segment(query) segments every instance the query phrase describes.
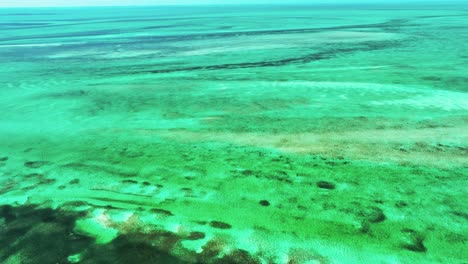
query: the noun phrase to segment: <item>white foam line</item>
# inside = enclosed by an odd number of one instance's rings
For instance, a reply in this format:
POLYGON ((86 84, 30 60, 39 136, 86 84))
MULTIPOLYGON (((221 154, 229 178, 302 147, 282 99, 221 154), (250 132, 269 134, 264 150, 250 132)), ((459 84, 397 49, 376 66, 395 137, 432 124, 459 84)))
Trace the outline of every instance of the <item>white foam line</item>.
POLYGON ((68 42, 66 43, 50 43, 32 44, 16 44, 4 45, 0 45, 0 48, 4 48, 19 47, 39 47, 58 46, 68 45, 79 44, 83 44, 83 42, 68 42))

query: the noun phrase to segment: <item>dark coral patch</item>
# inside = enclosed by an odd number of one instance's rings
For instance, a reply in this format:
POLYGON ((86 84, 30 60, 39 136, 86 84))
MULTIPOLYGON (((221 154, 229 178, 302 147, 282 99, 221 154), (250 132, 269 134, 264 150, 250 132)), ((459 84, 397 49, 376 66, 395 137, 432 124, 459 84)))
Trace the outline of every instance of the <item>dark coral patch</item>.
POLYGON ((397 201, 396 203, 395 201, 395 206, 398 208, 402 208, 407 206, 408 204, 404 201, 397 201))
POLYGON ((249 170, 245 170, 241 172, 243 173, 242 174, 246 176, 249 176, 253 174, 253 171, 249 170))
POLYGON ((126 180, 122 180, 122 183, 124 183, 137 184, 138 182, 138 181, 127 179, 126 180))
POLYGON ((50 185, 48 184, 53 184, 57 181, 56 179, 48 178, 49 179, 44 179, 39 182, 39 184, 50 185))
POLYGON ((232 226, 229 224, 223 222, 217 221, 212 221, 210 222, 210 226, 211 226, 215 228, 224 229, 230 229, 232 226))
POLYGON ((154 208, 150 210, 155 213, 164 215, 169 216, 173 216, 173 213, 167 210, 157 208, 154 208))
POLYGON ((424 241, 424 236, 420 233, 414 230, 410 229, 405 229, 401 230, 403 236, 403 240, 404 240, 401 246, 405 249, 416 252, 420 252, 423 253, 427 251, 427 249, 423 243, 424 241))
POLYGON ((79 184, 80 182, 80 180, 78 179, 74 179, 70 181, 69 184, 74 185, 75 184, 79 184))
POLYGON ((383 222, 386 218, 385 214, 384 214, 383 210, 375 206, 371 206, 360 211, 359 214, 363 219, 365 221, 371 223, 378 223, 383 222))
POLYGON ((86 251, 83 255, 83 263, 111 263, 115 264, 136 263, 146 264, 163 263, 180 264, 187 263, 167 253, 164 245, 166 242, 168 248, 172 248, 173 246, 178 240, 177 236, 164 233, 156 234, 137 234, 120 235, 109 244, 101 245, 96 245, 86 251), (156 245, 152 245, 151 240, 155 240, 157 241, 156 245))
POLYGON ((198 259, 199 258, 201 263, 208 263, 213 259, 220 254, 223 249, 223 243, 220 241, 214 239, 209 241, 202 247, 203 251, 198 255, 198 259))
POLYGON ((39 168, 45 165, 49 164, 49 162, 45 161, 28 161, 24 163, 24 166, 30 168, 39 168))
POLYGON ((254 264, 261 263, 258 259, 250 255, 247 251, 243 250, 236 250, 225 256, 224 256, 213 263, 220 264, 230 263, 233 264, 254 264))
POLYGON ((4 206, 0 208, 0 218, 5 218, 5 223, 0 231, 0 263, 6 262, 9 256, 17 255, 21 255, 22 259, 21 263, 67 263, 67 256, 81 252, 94 243, 94 239, 73 233, 75 222, 78 215, 74 213, 69 213, 61 211, 49 209, 39 209, 34 206, 26 206, 18 207, 4 206))
POLYGON ((43 174, 37 173, 30 173, 32 174, 28 174, 23 177, 27 178, 43 178, 44 176, 43 174))
MULTIPOLYGON (((0 263, 5 263, 10 256, 21 255, 21 263, 70 263, 67 259, 72 255, 82 252, 80 263, 105 263, 120 264, 133 263, 150 264, 159 263, 186 264, 186 262, 167 253, 180 241, 178 236, 169 232, 133 233, 121 235, 108 244, 96 244, 93 238, 78 234, 73 231, 76 220, 83 216, 83 214, 50 209, 42 209, 31 205, 18 207, 6 206, 0 206, 0 217, 4 223, 0 229, 0 263)), ((193 236, 200 236, 198 233, 193 236)))
POLYGON ((201 232, 198 232, 194 231, 196 232, 191 232, 187 238, 185 239, 192 240, 197 240, 205 238, 205 233, 201 232))
POLYGON ((320 181, 316 183, 317 187, 324 189, 332 190, 335 189, 335 184, 327 181, 320 181))

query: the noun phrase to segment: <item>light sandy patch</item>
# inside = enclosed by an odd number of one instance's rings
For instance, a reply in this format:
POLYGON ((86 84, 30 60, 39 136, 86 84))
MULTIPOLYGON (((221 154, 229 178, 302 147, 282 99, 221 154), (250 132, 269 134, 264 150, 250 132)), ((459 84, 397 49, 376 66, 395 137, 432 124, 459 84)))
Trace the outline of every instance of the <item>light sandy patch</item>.
MULTIPOLYGON (((393 162, 426 165, 431 165, 442 167, 457 165, 462 166, 468 166, 468 161, 463 154, 467 150, 463 143, 468 142, 468 126, 464 125, 456 128, 433 128, 402 130, 366 130, 330 133, 269 134, 265 133, 246 133, 212 132, 170 131, 154 131, 159 135, 177 140, 195 142, 203 142, 210 141, 231 143, 246 146, 252 146, 277 149, 281 151, 295 153, 307 153, 335 157, 344 157, 352 159, 366 160, 382 162, 393 162), (451 145, 449 149, 443 148, 451 145)), ((146 133, 150 131, 139 131, 146 133)))

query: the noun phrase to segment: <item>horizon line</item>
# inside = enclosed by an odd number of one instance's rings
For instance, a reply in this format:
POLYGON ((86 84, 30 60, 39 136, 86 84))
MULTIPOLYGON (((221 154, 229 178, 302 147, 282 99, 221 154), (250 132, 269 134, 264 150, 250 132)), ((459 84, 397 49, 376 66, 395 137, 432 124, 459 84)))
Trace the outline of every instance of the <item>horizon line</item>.
MULTIPOLYGON (((351 3, 312 3, 314 4, 308 3, 251 3, 228 3, 220 4, 214 3, 178 4, 129 4, 107 5, 57 5, 45 6, 47 5, 31 6, 22 5, 14 6, 1 6, 0 4, 0 9, 19 8, 89 8, 112 7, 182 7, 205 6, 223 6, 227 5, 232 6, 252 6, 256 5, 261 6, 385 6, 406 5, 404 6, 413 5, 419 5, 422 3, 403 1, 405 0, 401 0, 401 1, 389 3, 372 3, 374 2, 362 3, 357 2, 351 3)), ((466 2, 462 0, 453 0, 449 1, 437 0, 429 0, 424 3, 426 4, 448 5, 453 4, 462 4, 466 2)), ((424 10, 424 5, 420 7, 424 10)))

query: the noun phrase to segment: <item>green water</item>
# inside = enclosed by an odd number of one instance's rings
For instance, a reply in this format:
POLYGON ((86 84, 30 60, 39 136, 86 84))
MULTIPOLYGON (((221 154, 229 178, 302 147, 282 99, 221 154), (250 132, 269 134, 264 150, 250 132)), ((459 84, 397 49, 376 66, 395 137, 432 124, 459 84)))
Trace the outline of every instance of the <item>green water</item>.
POLYGON ((440 263, 467 263, 468 182, 468 6, 236 6, 46 9, 0 9, 0 205, 0 263, 440 263))

